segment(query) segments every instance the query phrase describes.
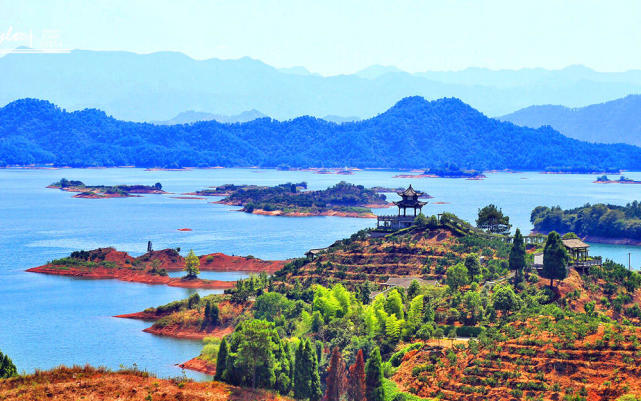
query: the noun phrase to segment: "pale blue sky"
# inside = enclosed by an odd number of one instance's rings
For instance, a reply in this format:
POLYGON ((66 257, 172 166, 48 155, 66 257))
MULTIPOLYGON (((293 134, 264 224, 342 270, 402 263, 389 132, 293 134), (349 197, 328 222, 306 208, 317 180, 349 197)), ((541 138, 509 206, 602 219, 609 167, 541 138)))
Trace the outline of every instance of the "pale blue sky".
MULTIPOLYGON (((278 67, 304 66, 312 71, 327 74, 350 73, 373 64, 394 65, 411 72, 431 70, 458 70, 473 66, 496 69, 529 67, 560 68, 574 64, 582 64, 601 71, 618 71, 641 68, 641 0, 545 0, 529 1, 507 0, 445 0, 431 1, 409 0, 392 1, 366 0, 316 1, 302 0, 262 1, 254 0, 182 1, 140 0, 0 0, 0 35, 13 27, 13 32, 32 31, 37 40, 43 30, 58 30, 62 47, 101 50, 124 50, 142 53, 166 50, 180 51, 199 59, 252 57, 278 67)), ((6 48, 9 44, 6 40, 0 47, 6 48)))

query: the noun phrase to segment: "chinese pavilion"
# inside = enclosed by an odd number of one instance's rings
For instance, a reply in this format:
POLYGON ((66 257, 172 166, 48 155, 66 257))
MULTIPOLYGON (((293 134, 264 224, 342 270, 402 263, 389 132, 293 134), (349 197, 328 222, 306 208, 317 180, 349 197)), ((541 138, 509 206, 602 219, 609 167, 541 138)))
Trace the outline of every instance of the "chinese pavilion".
POLYGON ((418 199, 422 194, 422 192, 415 191, 410 184, 407 189, 397 193, 402 199, 394 203, 398 208, 398 215, 378 216, 377 223, 377 229, 390 230, 396 230, 407 227, 412 225, 416 216, 421 213, 423 206, 427 204, 427 202, 419 201, 418 199))

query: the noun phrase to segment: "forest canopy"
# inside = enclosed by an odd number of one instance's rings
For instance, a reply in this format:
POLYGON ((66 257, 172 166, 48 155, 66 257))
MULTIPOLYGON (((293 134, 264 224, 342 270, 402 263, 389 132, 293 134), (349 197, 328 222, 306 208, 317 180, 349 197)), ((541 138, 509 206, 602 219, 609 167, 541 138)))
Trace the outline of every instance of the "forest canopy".
POLYGON ((264 118, 244 123, 221 123, 212 121, 166 126, 117 120, 96 109, 68 112, 47 101, 32 99, 17 100, 0 109, 0 166, 15 165, 48 164, 79 167, 100 166, 176 167, 186 166, 195 167, 221 166, 228 167, 328 167, 439 168, 454 159, 461 170, 517 169, 522 170, 591 171, 641 170, 641 149, 630 145, 593 144, 568 138, 548 127, 532 129, 489 118, 456 98, 428 101, 420 97, 409 97, 402 100, 384 113, 366 120, 339 124, 307 116, 285 121, 264 118))
POLYGON ((600 204, 591 205, 589 203, 579 208, 564 210, 558 206, 550 207, 538 206, 532 211, 530 219, 534 226, 535 231, 542 232, 557 231, 561 233, 573 232, 582 237, 593 236, 612 238, 621 238, 641 240, 641 205, 637 200, 623 206, 600 204))

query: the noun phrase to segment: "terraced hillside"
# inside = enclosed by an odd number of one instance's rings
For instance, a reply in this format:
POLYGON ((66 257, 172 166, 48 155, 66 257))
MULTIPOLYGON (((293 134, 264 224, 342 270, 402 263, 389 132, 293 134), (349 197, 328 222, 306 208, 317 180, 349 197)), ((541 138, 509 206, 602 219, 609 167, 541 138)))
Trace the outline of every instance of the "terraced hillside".
POLYGON ((472 341, 467 347, 463 346, 448 347, 445 340, 442 345, 426 345, 419 349, 407 353, 393 379, 410 392, 425 397, 438 397, 444 400, 513 400, 517 399, 548 400, 612 400, 641 387, 641 329, 597 322, 577 316, 558 321, 552 316, 545 316, 522 322, 516 322, 494 332, 479 342, 472 341))
POLYGON ((438 223, 431 219, 432 224, 418 225, 382 237, 380 233, 365 230, 357 233, 348 239, 338 241, 312 258, 295 260, 275 275, 277 281, 292 283, 298 280, 303 284, 311 284, 316 283, 325 285, 340 282, 348 288, 352 288, 366 281, 380 285, 392 278, 420 278, 426 280, 442 280, 448 268, 464 260, 466 256, 473 253, 481 256, 486 278, 492 279, 500 276, 506 272, 505 260, 509 251, 509 245, 497 236, 488 236, 452 216, 438 223))

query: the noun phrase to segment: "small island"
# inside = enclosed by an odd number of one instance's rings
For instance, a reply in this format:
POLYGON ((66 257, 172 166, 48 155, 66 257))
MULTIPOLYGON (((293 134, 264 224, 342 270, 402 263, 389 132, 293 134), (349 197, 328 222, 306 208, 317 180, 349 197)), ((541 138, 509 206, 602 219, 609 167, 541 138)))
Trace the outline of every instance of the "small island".
POLYGON ((605 184, 617 183, 622 184, 641 184, 641 181, 631 179, 622 175, 620 176, 618 180, 610 180, 607 175, 604 175, 597 177, 597 179, 592 183, 605 184))
POLYGON ((397 175, 393 178, 464 178, 470 180, 480 180, 486 178, 482 171, 474 170, 465 170, 454 164, 448 163, 441 166, 429 168, 420 174, 408 175, 407 174, 401 175, 397 175))
MULTIPOLYGON (((215 196, 224 197, 229 196, 233 193, 241 190, 250 189, 255 188, 253 189, 268 188, 266 186, 248 185, 225 184, 220 186, 213 186, 202 190, 198 190, 193 192, 185 193, 182 195, 201 196, 215 196)), ((299 184, 299 186, 306 189, 306 183, 299 184)))
POLYGON ((44 265, 28 269, 27 272, 32 272, 92 279, 115 279, 123 281, 151 284, 162 284, 170 286, 189 288, 216 289, 232 288, 234 281, 207 280, 199 278, 186 269, 188 259, 192 257, 196 259, 193 263, 202 271, 228 271, 261 272, 271 273, 280 269, 287 262, 283 261, 266 261, 250 256, 245 257, 237 256, 231 256, 220 253, 214 253, 197 257, 191 253, 186 259, 181 256, 178 249, 165 249, 157 251, 150 250, 146 253, 138 257, 134 257, 125 252, 118 251, 111 247, 94 249, 90 251, 74 251, 67 257, 51 261, 44 265), (169 277, 168 272, 186 270, 188 274, 184 277, 169 277))
POLYGON ((264 187, 252 186, 238 187, 223 199, 214 203, 236 206, 241 206, 243 212, 263 215, 297 217, 320 216, 330 216, 372 218, 377 217, 372 213, 371 208, 382 208, 390 206, 385 196, 363 186, 341 182, 325 190, 311 191, 306 191, 307 184, 303 182, 282 184, 272 187, 264 187))
POLYGON ((162 189, 162 184, 158 183, 151 185, 117 185, 113 186, 97 185, 85 185, 82 181, 72 180, 68 180, 63 177, 60 181, 50 184, 47 188, 59 189, 63 191, 72 192, 78 192, 72 197, 77 198, 94 199, 115 198, 134 197, 139 195, 131 195, 134 194, 167 194, 162 189))

